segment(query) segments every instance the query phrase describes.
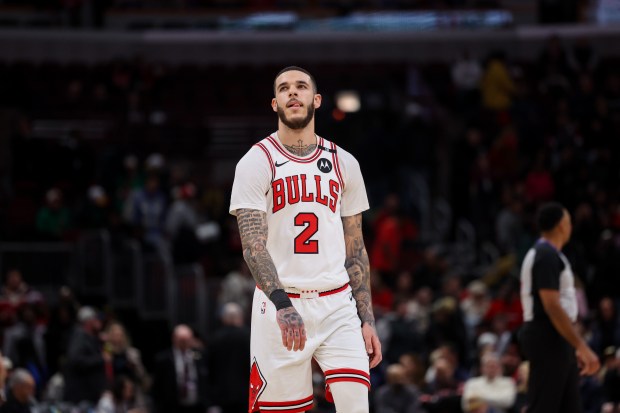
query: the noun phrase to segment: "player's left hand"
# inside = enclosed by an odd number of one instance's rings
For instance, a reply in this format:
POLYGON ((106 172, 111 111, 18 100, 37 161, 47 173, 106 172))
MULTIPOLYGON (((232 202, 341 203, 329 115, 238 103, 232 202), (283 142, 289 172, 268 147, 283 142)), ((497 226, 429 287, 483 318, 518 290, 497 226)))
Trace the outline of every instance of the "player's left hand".
POLYGON ((371 369, 375 367, 380 363, 382 359, 381 344, 378 337, 374 326, 367 322, 362 323, 362 333, 367 353, 369 357, 370 367, 371 369))

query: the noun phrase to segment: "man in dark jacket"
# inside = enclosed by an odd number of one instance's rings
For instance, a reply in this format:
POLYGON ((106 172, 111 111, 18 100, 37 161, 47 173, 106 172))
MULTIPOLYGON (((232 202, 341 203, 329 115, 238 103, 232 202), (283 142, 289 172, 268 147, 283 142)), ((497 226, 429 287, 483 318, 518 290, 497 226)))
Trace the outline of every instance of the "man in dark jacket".
POLYGON ((86 402, 95 405, 105 389, 106 383, 104 360, 104 356, 99 335, 102 326, 97 314, 92 307, 82 307, 78 313, 78 320, 79 324, 74 330, 69 341, 65 370, 65 400, 75 403, 86 402))
POLYGON ((192 330, 187 325, 177 325, 174 330, 172 339, 174 347, 159 354, 156 359, 152 396, 154 403, 155 411, 159 413, 203 413, 207 405, 207 372, 205 358, 200 350, 194 347, 194 338, 192 330))
POLYGON ((213 402, 222 409, 222 413, 233 413, 246 411, 248 407, 248 394, 250 375, 250 330, 244 326, 243 311, 237 303, 227 303, 222 310, 222 326, 214 335, 209 347, 208 360, 208 371, 213 373, 209 377, 211 391, 213 395, 213 402))

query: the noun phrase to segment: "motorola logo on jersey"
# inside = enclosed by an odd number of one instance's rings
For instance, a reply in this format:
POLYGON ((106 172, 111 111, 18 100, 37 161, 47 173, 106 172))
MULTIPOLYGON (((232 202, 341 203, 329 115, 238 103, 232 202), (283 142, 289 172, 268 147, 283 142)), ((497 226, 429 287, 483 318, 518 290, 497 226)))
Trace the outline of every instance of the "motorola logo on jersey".
POLYGON ((272 182, 273 204, 272 212, 274 213, 284 208, 287 204, 292 205, 300 202, 307 203, 315 202, 327 207, 335 214, 340 192, 340 183, 330 178, 328 182, 320 175, 316 175, 309 177, 305 174, 300 174, 278 179, 272 182))
POLYGON ((332 163, 327 159, 322 158, 317 161, 317 166, 320 171, 324 173, 328 173, 332 171, 332 163))

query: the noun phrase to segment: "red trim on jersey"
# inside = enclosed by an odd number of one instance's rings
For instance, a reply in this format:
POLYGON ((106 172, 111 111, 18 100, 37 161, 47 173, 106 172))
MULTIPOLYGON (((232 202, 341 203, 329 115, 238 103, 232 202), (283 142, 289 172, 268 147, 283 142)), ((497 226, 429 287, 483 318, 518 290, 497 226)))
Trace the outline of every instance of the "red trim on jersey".
POLYGON ((340 170, 339 164, 339 160, 337 154, 337 149, 336 145, 332 142, 330 142, 331 148, 333 150, 332 154, 332 158, 334 165, 334 169, 338 178, 340 184, 341 192, 341 194, 344 190, 344 184, 340 170))
POLYGON ((284 156, 290 160, 301 163, 307 163, 312 162, 320 157, 322 150, 318 147, 323 145, 323 138, 319 137, 317 143, 317 147, 314 153, 308 158, 300 158, 292 155, 282 148, 278 142, 270 134, 267 138, 274 147, 284 156))
POLYGON ((268 159, 272 173, 272 182, 275 178, 275 168, 273 160, 269 152, 263 143, 259 142, 254 145, 258 147, 264 152, 268 159))
POLYGON ((295 413, 304 412, 311 409, 313 406, 313 397, 312 395, 302 399, 293 401, 279 402, 263 402, 259 401, 258 406, 261 412, 264 411, 269 411, 289 413, 295 413))

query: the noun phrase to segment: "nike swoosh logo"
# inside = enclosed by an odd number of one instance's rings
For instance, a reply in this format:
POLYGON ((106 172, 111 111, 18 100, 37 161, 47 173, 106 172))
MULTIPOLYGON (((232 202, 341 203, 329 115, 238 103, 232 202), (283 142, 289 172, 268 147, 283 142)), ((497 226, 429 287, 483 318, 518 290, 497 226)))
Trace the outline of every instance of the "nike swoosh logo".
POLYGON ((275 165, 277 167, 278 167, 283 165, 289 162, 290 162, 290 160, 279 164, 276 160, 275 165))

